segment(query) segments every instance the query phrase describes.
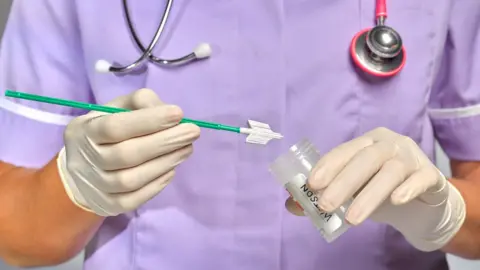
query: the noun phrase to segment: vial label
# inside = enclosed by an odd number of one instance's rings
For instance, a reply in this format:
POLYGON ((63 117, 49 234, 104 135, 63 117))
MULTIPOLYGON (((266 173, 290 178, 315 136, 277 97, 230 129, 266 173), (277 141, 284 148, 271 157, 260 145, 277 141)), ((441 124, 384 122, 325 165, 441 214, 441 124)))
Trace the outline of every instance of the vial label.
POLYGON ((343 221, 336 213, 328 213, 322 210, 318 205, 319 199, 318 195, 313 191, 308 188, 307 183, 307 178, 302 174, 298 174, 288 183, 285 186, 287 190, 293 198, 303 209, 305 214, 310 217, 310 218, 315 225, 322 233, 331 234, 337 230, 342 227, 343 221))
POLYGON ((325 212, 318 206, 319 197, 312 191, 308 188, 306 183, 304 183, 304 184, 300 186, 300 189, 303 193, 315 207, 317 210, 319 215, 323 218, 325 222, 329 222, 332 218, 333 214, 325 212))

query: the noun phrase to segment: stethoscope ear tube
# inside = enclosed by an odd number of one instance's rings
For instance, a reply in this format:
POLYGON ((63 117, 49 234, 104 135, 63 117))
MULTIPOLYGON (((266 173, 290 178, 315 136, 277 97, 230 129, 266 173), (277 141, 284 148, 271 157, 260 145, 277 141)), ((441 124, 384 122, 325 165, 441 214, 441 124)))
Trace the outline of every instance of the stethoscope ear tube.
POLYGON ((155 57, 152 53, 153 50, 158 43, 170 15, 171 9, 173 4, 173 0, 168 0, 164 10, 163 15, 155 33, 155 34, 147 48, 144 47, 139 39, 132 22, 130 14, 127 0, 123 0, 124 15, 130 32, 136 44, 143 53, 139 58, 132 63, 126 66, 115 66, 105 60, 98 60, 95 65, 96 72, 107 73, 107 72, 120 73, 126 73, 138 68, 148 60, 149 60, 163 66, 178 66, 209 57, 212 51, 210 45, 207 43, 200 43, 193 51, 193 52, 179 58, 173 59, 164 59, 155 57))

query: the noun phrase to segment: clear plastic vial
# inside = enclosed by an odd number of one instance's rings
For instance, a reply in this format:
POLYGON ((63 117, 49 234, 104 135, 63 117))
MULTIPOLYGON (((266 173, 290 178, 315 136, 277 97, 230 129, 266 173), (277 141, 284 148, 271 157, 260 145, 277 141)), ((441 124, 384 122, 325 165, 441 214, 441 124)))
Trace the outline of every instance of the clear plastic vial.
POLYGON ((319 160, 321 156, 313 144, 309 141, 305 139, 290 147, 288 152, 278 157, 270 166, 270 171, 279 182, 283 185, 293 198, 303 209, 305 215, 309 217, 315 226, 327 242, 331 242, 348 230, 349 226, 344 219, 347 206, 342 206, 333 212, 327 213, 321 210, 318 205, 320 195, 314 192, 307 187, 307 180, 312 169, 319 160))

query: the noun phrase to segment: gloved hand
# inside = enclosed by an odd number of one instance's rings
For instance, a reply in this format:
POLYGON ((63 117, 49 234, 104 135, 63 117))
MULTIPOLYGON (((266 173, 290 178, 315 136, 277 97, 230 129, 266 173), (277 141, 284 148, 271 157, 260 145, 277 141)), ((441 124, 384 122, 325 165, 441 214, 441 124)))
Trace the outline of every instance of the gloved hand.
POLYGON ((175 167, 189 157, 192 152, 192 143, 199 137, 200 131, 198 126, 191 124, 178 124, 183 116, 181 109, 176 106, 164 104, 152 90, 141 89, 129 95, 120 97, 107 104, 109 106, 125 108, 133 110, 132 112, 109 114, 94 112, 75 118, 67 127, 64 135, 65 147, 60 151, 57 161, 60 175, 67 193, 72 201, 81 208, 95 213, 102 216, 113 216, 133 210, 149 200, 161 191, 173 179, 175 167))
POLYGON ((388 224, 399 230, 413 246, 422 251, 432 251, 441 248, 451 240, 463 224, 466 215, 464 200, 456 188, 448 182, 442 174, 412 139, 384 128, 378 128, 335 148, 324 156, 316 165, 311 174, 308 183, 313 190, 321 193, 319 203, 319 207, 328 212, 333 211, 341 205, 354 198, 346 213, 346 220, 353 225, 357 225, 369 218, 375 221, 388 224))

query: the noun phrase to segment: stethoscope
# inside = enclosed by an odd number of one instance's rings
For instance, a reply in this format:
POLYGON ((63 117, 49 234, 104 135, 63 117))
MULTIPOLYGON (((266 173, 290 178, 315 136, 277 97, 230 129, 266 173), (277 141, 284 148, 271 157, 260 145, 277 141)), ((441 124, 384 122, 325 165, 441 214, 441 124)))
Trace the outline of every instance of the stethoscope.
POLYGON ((128 6, 127 0, 123 0, 123 7, 128 28, 137 46, 143 53, 136 61, 126 66, 115 66, 105 60, 98 60, 95 65, 96 72, 107 73, 107 72, 120 73, 125 73, 130 72, 144 65, 147 61, 151 61, 157 64, 165 67, 172 66, 178 66, 187 64, 200 59, 208 58, 211 54, 211 48, 209 44, 205 43, 201 43, 194 49, 192 53, 176 59, 164 59, 156 57, 151 53, 157 44, 164 30, 165 25, 168 20, 173 3, 173 0, 168 0, 161 20, 156 30, 154 37, 146 49, 141 43, 133 26, 128 6))
MULTIPOLYGON (((376 0, 376 8, 375 13, 376 25, 372 28, 362 30, 353 37, 350 48, 350 54, 355 65, 366 73, 378 77, 389 77, 395 75, 400 72, 405 64, 406 58, 405 50, 400 34, 392 28, 385 25, 385 21, 387 16, 386 7, 386 0, 376 0)), ((193 52, 180 58, 167 60, 156 57, 151 53, 157 44, 170 14, 173 0, 168 0, 163 15, 152 40, 146 49, 141 43, 137 35, 132 23, 128 6, 127 0, 123 0, 123 5, 126 21, 131 34, 137 46, 142 50, 143 54, 135 61, 129 65, 125 66, 114 66, 105 60, 98 60, 95 67, 98 72, 107 73, 105 72, 122 73, 129 72, 139 67, 149 61, 156 63, 162 66, 178 66, 187 64, 197 60, 208 58, 211 54, 211 49, 209 44, 205 43, 200 43, 193 52)))
POLYGON ((390 27, 385 25, 385 21, 387 16, 386 5, 386 0, 376 0, 376 8, 375 13, 376 25, 372 28, 362 30, 353 37, 350 48, 350 55, 355 65, 367 74, 377 77, 390 77, 399 73, 405 65, 406 59, 406 54, 401 37, 397 31, 390 27))

